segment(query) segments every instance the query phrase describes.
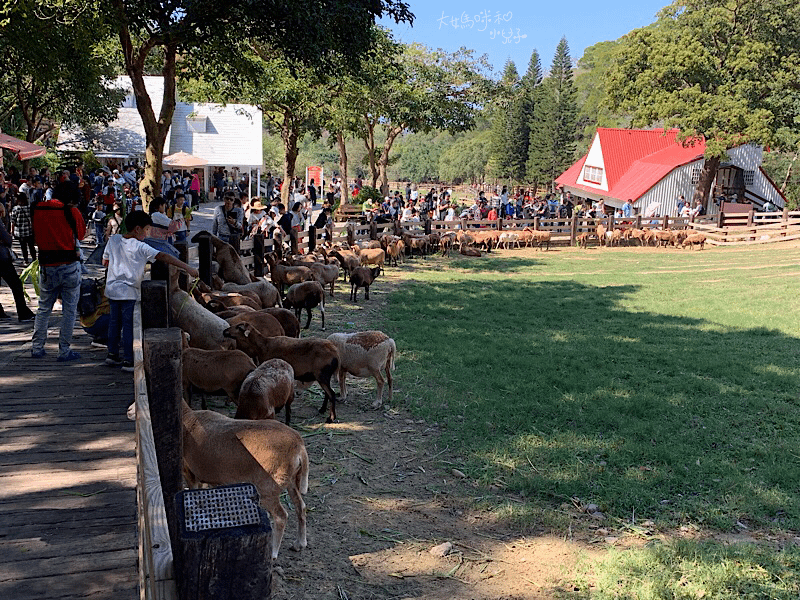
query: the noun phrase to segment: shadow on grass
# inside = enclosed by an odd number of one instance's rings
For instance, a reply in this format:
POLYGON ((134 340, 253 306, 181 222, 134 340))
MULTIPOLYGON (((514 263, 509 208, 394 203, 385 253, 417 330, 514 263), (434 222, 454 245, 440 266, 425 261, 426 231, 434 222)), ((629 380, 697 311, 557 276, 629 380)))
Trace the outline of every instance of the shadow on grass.
POLYGON ((473 257, 466 257, 455 253, 453 259, 448 262, 451 268, 477 272, 482 272, 501 273, 525 268, 538 267, 543 265, 542 261, 535 259, 511 256, 498 251, 494 251, 488 254, 484 254, 481 258, 473 257))
POLYGON ((652 519, 665 525, 696 521, 712 528, 730 529, 738 522, 753 527, 800 528, 800 471, 797 467, 800 438, 800 408, 797 401, 800 348, 796 339, 774 330, 721 328, 703 320, 624 310, 619 302, 638 288, 630 285, 598 287, 572 282, 529 282, 516 280, 420 283, 403 286, 392 297, 388 320, 402 358, 398 364, 398 386, 413 410, 445 426, 447 442, 463 456, 471 477, 530 497, 535 506, 557 505, 572 496, 597 504, 605 513, 622 518, 652 519))

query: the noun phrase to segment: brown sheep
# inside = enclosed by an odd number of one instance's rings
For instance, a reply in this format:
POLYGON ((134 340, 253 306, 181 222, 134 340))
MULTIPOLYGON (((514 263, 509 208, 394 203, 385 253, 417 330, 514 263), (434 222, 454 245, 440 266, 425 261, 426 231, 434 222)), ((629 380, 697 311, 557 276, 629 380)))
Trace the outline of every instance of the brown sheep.
POLYGON ((201 238, 206 237, 210 238, 214 253, 214 259, 219 265, 219 269, 218 273, 223 281, 244 285, 250 283, 253 279, 246 267, 242 264, 240 256, 232 246, 206 231, 201 231, 192 238, 192 242, 198 242, 201 238))
POLYGON ((289 426, 291 417, 291 404, 294 398, 294 370, 287 362, 281 359, 270 359, 260 365, 248 374, 241 384, 235 419, 273 419, 278 411, 285 407, 285 423, 289 426))
POLYGON ((289 337, 299 338, 301 329, 299 320, 290 310, 283 308, 272 308, 261 309, 262 311, 270 314, 276 318, 283 328, 286 336, 289 337))
POLYGON ((339 365, 338 352, 335 345, 331 342, 317 338, 300 339, 285 337, 266 338, 247 323, 240 323, 225 330, 223 336, 236 341, 236 346, 254 359, 259 364, 273 358, 281 358, 290 364, 294 370, 295 379, 302 382, 317 381, 324 391, 325 398, 322 406, 319 410, 320 414, 324 413, 330 401, 330 412, 327 422, 333 422, 336 418, 336 396, 330 385, 331 377, 337 372, 339 365))
POLYGON ((542 246, 545 246, 544 250, 549 250, 552 235, 550 231, 533 230, 534 238, 536 243, 537 249, 542 249, 542 246))
POLYGON ((259 331, 263 336, 268 337, 285 336, 286 332, 276 317, 268 312, 260 311, 255 311, 248 313, 243 313, 231 317, 226 320, 230 326, 240 323, 248 323, 259 331))
POLYGON ((365 267, 371 265, 379 266, 383 270, 385 259, 385 253, 383 249, 378 248, 376 249, 367 249, 361 250, 360 255, 359 253, 360 266, 365 267))
POLYGON ((380 267, 376 267, 372 269, 365 267, 359 267, 351 272, 350 279, 351 287, 350 300, 357 303, 357 291, 359 287, 364 287, 365 291, 365 300, 369 300, 369 287, 380 274, 380 267))
POLYGON ((324 286, 329 285, 329 293, 332 298, 334 295, 334 287, 339 275, 339 271, 338 260, 336 264, 324 264, 317 262, 310 264, 309 267, 312 270, 315 280, 324 286))
POLYGON ((467 246, 462 244, 459 250, 460 254, 466 256, 475 257, 479 257, 483 255, 478 249, 467 246))
POLYGON ((325 292, 321 284, 316 281, 308 281, 292 285, 288 290, 284 303, 284 307, 288 309, 294 309, 295 315, 299 320, 302 309, 307 310, 307 322, 304 329, 308 329, 310 325, 311 315, 311 309, 320 306, 321 312, 322 330, 325 331, 325 292))
MULTIPOLYGON (((185 348, 182 353, 182 379, 184 396, 190 404, 192 397, 192 386, 205 393, 213 393, 223 389, 229 402, 237 403, 239 391, 243 380, 257 367, 252 359, 243 352, 236 350, 205 350, 197 348, 185 348)), ((203 394, 201 402, 202 409, 206 409, 206 400, 203 394)))
POLYGON ((296 431, 274 420, 243 420, 231 419, 214 411, 194 411, 183 401, 182 408, 184 473, 189 487, 196 488, 202 483, 214 486, 244 482, 251 482, 258 491, 261 505, 269 512, 273 522, 273 532, 271 554, 273 560, 277 559, 287 520, 288 514, 280 501, 281 492, 286 489, 294 506, 298 521, 298 540, 292 549, 301 550, 307 546, 306 527, 306 508, 302 496, 308 489, 309 459, 302 439, 296 431))
POLYGON ((598 224, 596 227, 596 236, 598 240, 600 246, 604 246, 606 242, 605 237, 606 231, 606 227, 602 224, 598 224))
POLYGON ((283 295, 285 285, 291 285, 314 279, 313 273, 307 266, 301 266, 293 267, 279 264, 276 257, 272 253, 267 255, 267 259, 270 269, 270 277, 273 284, 279 289, 279 293, 283 295))
POLYGON ((585 249, 588 248, 588 242, 591 234, 588 232, 584 232, 576 235, 576 241, 580 247, 585 249))
POLYGON ((693 250, 695 245, 699 245, 700 249, 703 250, 706 239, 707 239, 705 235, 701 233, 694 233, 687 236, 682 243, 682 247, 686 247, 688 246, 693 250))

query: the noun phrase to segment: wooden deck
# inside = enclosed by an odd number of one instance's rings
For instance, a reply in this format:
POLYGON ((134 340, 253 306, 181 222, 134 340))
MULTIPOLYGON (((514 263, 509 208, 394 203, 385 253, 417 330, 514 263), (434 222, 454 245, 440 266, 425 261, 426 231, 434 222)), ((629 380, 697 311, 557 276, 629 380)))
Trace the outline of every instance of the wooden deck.
MULTIPOLYGON (((90 347, 90 339, 76 326, 72 347, 82 355, 82 360, 71 363, 56 363, 58 318, 52 318, 45 359, 30 359, 31 324, 17 324, 15 320, 0 321, 0 541, 0 598, 11 600, 84 598, 124 600, 138 598, 135 426, 125 415, 134 397, 132 374, 102 365, 107 351, 90 347)), ((2 303, 15 315, 9 293, 2 303)))

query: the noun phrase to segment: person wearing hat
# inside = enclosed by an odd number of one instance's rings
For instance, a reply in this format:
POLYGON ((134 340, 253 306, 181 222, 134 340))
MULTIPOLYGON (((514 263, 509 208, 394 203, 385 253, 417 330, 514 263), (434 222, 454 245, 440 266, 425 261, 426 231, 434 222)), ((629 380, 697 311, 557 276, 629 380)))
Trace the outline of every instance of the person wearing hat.
POLYGON ((186 242, 190 228, 189 224, 192 219, 191 215, 192 211, 191 207, 187 206, 185 200, 185 193, 178 191, 175 197, 175 204, 167 209, 166 215, 171 218, 172 222, 177 224, 174 234, 176 242, 186 242))
POLYGON ((265 219, 270 219, 265 207, 259 197, 254 197, 250 204, 250 212, 247 221, 247 227, 248 235, 252 235, 258 233, 261 229, 261 222, 264 221, 268 229, 269 225, 266 223, 265 219))

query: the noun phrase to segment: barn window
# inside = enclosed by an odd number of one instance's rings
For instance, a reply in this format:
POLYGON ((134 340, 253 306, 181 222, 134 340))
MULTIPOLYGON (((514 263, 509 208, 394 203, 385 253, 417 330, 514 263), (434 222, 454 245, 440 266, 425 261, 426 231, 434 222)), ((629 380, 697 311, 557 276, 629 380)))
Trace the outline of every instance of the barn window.
POLYGON ((692 170, 691 177, 691 183, 692 185, 696 185, 698 184, 700 179, 701 169, 697 168, 693 168, 692 170))
POLYGON ((746 187, 750 187, 754 185, 755 174, 755 170, 745 170, 743 174, 744 184, 746 187))
POLYGON ((603 169, 598 167, 584 166, 584 179, 585 181, 597 184, 601 184, 602 182, 603 169))

